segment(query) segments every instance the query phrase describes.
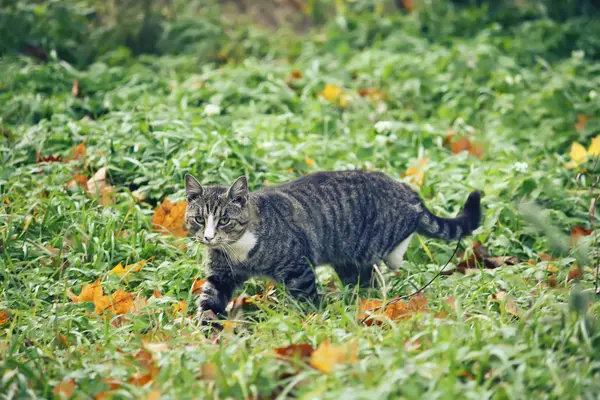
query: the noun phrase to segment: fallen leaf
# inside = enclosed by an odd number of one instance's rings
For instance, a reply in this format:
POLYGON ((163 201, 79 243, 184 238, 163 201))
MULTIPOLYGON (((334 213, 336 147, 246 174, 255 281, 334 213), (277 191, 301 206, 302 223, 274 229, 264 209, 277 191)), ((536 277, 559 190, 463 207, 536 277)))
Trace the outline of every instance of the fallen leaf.
POLYGON ((88 176, 83 174, 75 174, 72 179, 67 182, 67 187, 74 189, 78 187, 82 188, 87 189, 88 176))
POLYGON ((346 107, 348 98, 344 94, 344 90, 340 87, 333 84, 327 83, 324 89, 318 95, 318 96, 327 100, 328 101, 341 107, 346 107))
POLYGON ((505 304, 505 308, 507 312, 513 315, 518 316, 522 314, 520 310, 514 300, 510 297, 503 290, 492 295, 492 299, 500 303, 505 304))
POLYGON ((384 304, 381 300, 376 299, 366 300, 362 300, 360 305, 358 318, 367 325, 382 325, 382 319, 376 317, 382 315, 393 321, 397 321, 408 318, 414 314, 422 312, 428 312, 427 302, 427 298, 421 295, 417 295, 410 298, 409 302, 400 301, 396 298, 391 300, 384 304))
MULTIPOLYGON (((475 268, 479 265, 491 269, 497 268, 503 265, 514 265, 519 263, 518 257, 510 256, 490 256, 487 249, 479 242, 477 241, 473 243, 473 254, 469 257, 462 260, 457 266, 456 270, 462 273, 466 273, 466 269, 475 268)), ((451 274, 452 270, 445 274, 451 274)))
POLYGON ((277 358, 284 359, 300 359, 302 360, 310 358, 314 351, 313 347, 308 344, 293 344, 288 346, 274 349, 276 354, 277 358))
POLYGON ((151 352, 144 348, 143 348, 137 352, 134 357, 135 361, 139 364, 143 371, 133 373, 129 380, 130 383, 139 386, 143 386, 152 381, 156 375, 160 372, 160 369, 158 368, 151 352))
POLYGON ((153 228, 167 234, 171 234, 178 237, 187 237, 187 231, 184 226, 185 214, 187 205, 187 201, 181 201, 174 204, 166 198, 162 204, 157 207, 152 219, 153 228))
POLYGON ((133 305, 130 311, 131 312, 138 312, 144 308, 148 303, 148 299, 147 299, 140 293, 139 292, 133 301, 133 305))
POLYGON ((80 82, 79 80, 75 80, 72 85, 72 89, 71 92, 73 97, 78 97, 80 94, 80 82))
POLYGON ((90 194, 98 198, 101 205, 105 206, 113 203, 114 188, 110 186, 106 183, 106 174, 107 168, 103 167, 96 172, 93 177, 88 180, 87 185, 87 189, 90 194))
POLYGON ((358 348, 355 342, 350 342, 337 346, 325 341, 319 345, 317 349, 310 355, 310 365, 321 372, 327 374, 331 373, 336 365, 351 364, 358 362, 358 348))
POLYGON ((201 293, 203 289, 203 287, 207 280, 208 279, 205 278, 197 280, 199 279, 194 280, 193 284, 192 285, 192 289, 191 289, 193 294, 197 295, 201 293))
POLYGON ((569 154, 571 161, 564 165, 568 168, 575 168, 586 162, 591 158, 600 156, 600 135, 598 135, 592 139, 590 146, 587 151, 584 146, 577 142, 573 142, 571 146, 571 150, 569 154))
POLYGON ((455 134, 451 133, 446 136, 446 141, 449 143, 452 154, 457 154, 466 151, 471 155, 478 158, 482 158, 485 152, 483 144, 476 142, 472 142, 469 138, 465 137, 456 138, 455 134))
POLYGON ((65 335, 59 332, 56 332, 56 338, 57 342, 61 344, 65 348, 69 346, 69 344, 68 340, 65 335))
POLYGON ((315 163, 314 160, 307 156, 304 161, 307 166, 309 167, 313 167, 315 163))
POLYGON ((173 309, 173 315, 178 315, 176 314, 181 313, 185 314, 187 309, 187 306, 185 300, 180 300, 172 305, 173 309))
POLYGON ((132 309, 133 305, 133 294, 127 292, 123 289, 119 289, 118 291, 112 294, 111 299, 111 306, 110 311, 118 315, 128 313, 132 309))
POLYGON ((368 88, 366 89, 362 89, 358 92, 361 97, 366 97, 369 101, 373 102, 380 101, 385 99, 385 95, 382 92, 375 88, 368 88))
POLYGON ((593 229, 587 229, 582 226, 573 226, 571 229, 571 244, 574 245, 583 237, 589 236, 593 233, 593 229))
POLYGON ((150 392, 149 392, 145 398, 145 400, 159 400, 161 396, 160 391, 154 390, 150 392))
POLYGON ((582 268, 577 265, 573 265, 568 274, 567 281, 578 280, 583 276, 584 272, 582 268))
POLYGON ((8 322, 9 321, 9 317, 7 313, 3 311, 0 311, 0 325, 2 325, 8 322))
POLYGON ((429 159, 425 158, 423 159, 417 159, 415 162, 416 165, 411 166, 408 168, 402 178, 408 178, 408 181, 420 187, 423 183, 425 175, 425 173, 422 168, 426 167, 428 163, 429 159))
POLYGON ((215 364, 211 362, 206 362, 208 363, 203 364, 201 368, 201 375, 196 379, 215 381, 218 377, 218 370, 215 364))
POLYGON ((407 13, 411 13, 414 10, 415 6, 415 0, 401 0, 401 3, 404 8, 407 12, 407 13))
POLYGON ((574 126, 577 132, 582 133, 585 129, 587 122, 590 118, 584 114, 577 114, 576 119, 577 117, 577 121, 574 126))
POLYGON ((53 155, 41 157, 40 158, 39 154, 36 154, 36 162, 39 163, 47 163, 62 162, 63 160, 61 156, 51 156, 53 155))
POLYGON ((420 349, 422 344, 420 339, 413 340, 409 339, 405 339, 403 342, 403 347, 407 352, 411 352, 416 351, 420 349))
POLYGON ((162 296, 162 294, 160 290, 159 289, 155 289, 154 288, 152 297, 157 298, 161 298, 162 296))
POLYGON ((74 160, 79 161, 84 164, 85 164, 87 155, 87 150, 85 145, 85 141, 83 141, 83 142, 77 145, 72 148, 72 154, 68 159, 67 157, 67 162, 74 161, 74 160))
POLYGON ((91 284, 83 286, 80 295, 74 295, 68 288, 67 295, 74 303, 87 302, 94 302, 103 296, 103 290, 100 283, 100 278, 97 281, 91 284))
POLYGON ((109 273, 122 277, 126 274, 140 271, 144 265, 153 259, 153 257, 146 260, 139 261, 136 263, 128 265, 124 267, 121 262, 111 270, 110 269, 109 273))
POLYGON ((53 393, 58 397, 67 399, 73 396, 76 386, 75 381, 72 379, 62 381, 53 388, 53 393))

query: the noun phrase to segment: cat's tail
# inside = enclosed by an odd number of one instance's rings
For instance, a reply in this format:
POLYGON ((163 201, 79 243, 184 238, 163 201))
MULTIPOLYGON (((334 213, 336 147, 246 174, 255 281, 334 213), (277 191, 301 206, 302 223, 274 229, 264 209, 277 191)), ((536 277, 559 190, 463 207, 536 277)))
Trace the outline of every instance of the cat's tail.
POLYGON ((417 228, 418 233, 429 237, 447 240, 457 240, 460 238, 471 234, 479 225, 481 217, 481 211, 480 202, 481 196, 479 191, 473 191, 468 197, 464 206, 462 214, 455 218, 443 218, 433 215, 429 210, 425 209, 419 220, 417 228))

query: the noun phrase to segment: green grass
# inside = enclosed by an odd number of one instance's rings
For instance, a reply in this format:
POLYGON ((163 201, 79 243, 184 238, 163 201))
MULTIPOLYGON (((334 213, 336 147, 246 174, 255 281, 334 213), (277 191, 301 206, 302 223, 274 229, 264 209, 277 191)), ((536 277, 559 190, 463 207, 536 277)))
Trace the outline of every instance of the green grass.
MULTIPOLYGON (((427 15, 349 16, 303 37, 284 36, 291 42, 254 28, 244 32, 227 62, 201 63, 195 54, 133 57, 119 49, 81 70, 53 58, 44 65, 26 57, 6 56, 0 60, 0 124, 9 137, 0 136, 0 307, 10 318, 0 328, 0 395, 7 398, 50 398, 57 383, 74 379, 77 398, 91 398, 109 389, 104 378, 122 384, 112 394, 117 398, 142 398, 158 390, 164 399, 301 397, 306 398, 596 398, 600 390, 600 306, 585 295, 592 291, 597 252, 591 251, 578 290, 566 278, 577 255, 573 250, 564 251, 520 214, 518 204, 535 200, 549 224, 566 235, 574 225, 599 226, 588 215, 589 204, 599 191, 591 187, 599 172, 590 161, 581 175, 565 166, 572 141, 587 145, 599 131, 599 119, 589 121, 580 133, 574 128, 577 114, 600 117, 600 65, 580 51, 557 58, 555 50, 569 38, 563 26, 549 20, 524 21, 509 28, 489 23, 464 36, 453 29, 421 35, 427 15), (439 215, 456 216, 471 189, 483 190, 484 221, 473 237, 462 241, 468 252, 473 239, 481 241, 495 255, 517 256, 521 264, 440 277, 425 291, 431 312, 381 326, 363 326, 357 317, 358 297, 388 298, 409 293, 429 280, 450 257, 455 244, 421 238, 412 242, 402 275, 386 274, 384 290, 359 292, 349 286, 332 292, 324 285, 333 273, 328 269, 319 270, 325 300, 320 309, 299 308, 279 286, 274 297, 236 314, 237 328, 212 337, 172 315, 172 303, 184 299, 194 309, 190 288, 195 277, 203 275, 203 252, 189 241, 154 232, 151 221, 155 206, 166 197, 174 201, 184 199, 183 175, 193 172, 205 183, 227 183, 245 173, 252 188, 288 180, 311 171, 360 168, 381 170, 399 179, 418 157, 429 157, 421 193, 427 205, 439 215), (93 314, 92 304, 73 304, 66 295, 99 279, 108 294, 121 288, 149 297, 156 288, 164 295, 137 314, 106 319, 93 314), (295 343, 345 343, 356 339, 360 361, 324 375, 306 364, 277 360, 273 349, 295 343), (115 204, 104 206, 84 191, 65 186, 75 173, 92 173, 108 166, 108 183, 116 189, 115 204), (160 371, 146 387, 129 383, 132 375, 142 370, 134 359, 144 340, 168 344, 156 357, 160 371), (468 136, 485 146, 484 158, 451 153, 443 141, 451 128, 458 136, 468 136), (85 140, 87 162, 36 163, 36 155, 70 157, 72 147, 85 140), (345 109, 318 98, 326 83, 340 85, 350 98, 345 109), (129 263, 154 257, 142 270, 123 279, 106 273, 120 262, 129 263), (548 252, 557 259, 556 288, 547 287, 549 273, 539 254, 548 252), (523 312, 518 318, 491 297, 503 290, 523 312), (375 104, 356 94, 364 88, 376 88, 386 94, 385 102, 375 104), (457 303, 445 318, 433 318, 451 295, 457 303), (206 363, 216 365, 216 379, 198 379, 206 363), (207 104, 219 104, 222 113, 209 116, 204 111, 207 104), (81 97, 71 95, 73 80, 80 80, 81 97), (377 121, 393 121, 389 129, 376 131, 377 121), (131 194, 136 190, 148 196, 141 203, 131 194), (404 345, 412 340, 421 343, 415 351, 404 345), (303 73, 300 79, 288 80, 294 70, 303 73), (50 253, 47 247, 61 249, 61 258, 50 253)), ((263 291, 266 281, 251 281, 242 289, 250 295, 263 291)))

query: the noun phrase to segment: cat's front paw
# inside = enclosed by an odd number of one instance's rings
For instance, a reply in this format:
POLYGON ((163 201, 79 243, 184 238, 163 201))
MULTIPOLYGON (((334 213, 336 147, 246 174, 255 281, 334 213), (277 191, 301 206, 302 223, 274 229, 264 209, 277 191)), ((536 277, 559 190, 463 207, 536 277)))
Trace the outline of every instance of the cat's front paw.
POLYGON ((211 310, 199 310, 196 316, 197 321, 203 326, 210 325, 214 324, 218 319, 215 313, 211 310))

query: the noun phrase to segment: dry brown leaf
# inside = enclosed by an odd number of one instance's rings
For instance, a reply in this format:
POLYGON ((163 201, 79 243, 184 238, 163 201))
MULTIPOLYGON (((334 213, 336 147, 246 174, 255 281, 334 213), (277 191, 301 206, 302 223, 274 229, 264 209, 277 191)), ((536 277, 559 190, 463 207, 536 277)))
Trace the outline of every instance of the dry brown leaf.
POLYGON ((491 296, 494 300, 500 303, 504 303, 506 311, 511 314, 517 316, 521 316, 522 312, 518 307, 514 300, 503 291, 500 291, 491 296))
POLYGON ((87 189, 88 176, 84 174, 80 174, 78 173, 73 176, 73 179, 69 180, 66 185, 70 188, 73 189, 80 187, 86 189, 87 189))
POLYGON ((63 160, 61 156, 55 156, 49 155, 51 156, 45 156, 41 157, 38 152, 37 154, 36 152, 36 162, 39 163, 47 163, 62 162, 63 160))
POLYGON ((573 265, 568 274, 568 276, 567 280, 570 281, 574 280, 578 280, 583 276, 584 272, 582 268, 577 265, 573 265))
POLYGON ((358 347, 355 342, 350 342, 337 346, 338 345, 333 345, 326 341, 320 344, 317 349, 312 352, 310 359, 310 365, 321 372, 327 374, 331 373, 336 365, 351 364, 358 362, 358 347))
POLYGON ((211 362, 206 362, 208 363, 203 364, 201 368, 201 375, 197 377, 197 379, 204 380, 215 381, 218 377, 218 370, 215 364, 211 362))
POLYGON ((185 215, 187 204, 186 200, 175 203, 170 202, 168 199, 165 199, 162 204, 157 207, 152 219, 153 228, 167 234, 172 234, 178 237, 186 237, 188 233, 184 226, 185 220, 185 215))
POLYGON ((194 280, 193 284, 192 285, 192 289, 191 289, 193 294, 197 295, 202 293, 203 287, 207 280, 208 279, 204 278, 197 280, 199 279, 194 280))
POLYGON ((130 311, 131 312, 137 312, 141 311, 144 307, 146 307, 148 303, 148 299, 147 299, 140 293, 139 292, 133 301, 133 305, 130 311))
MULTIPOLYGON (((466 273, 466 269, 475 268, 479 265, 485 268, 494 269, 504 265, 514 265, 519 263, 518 258, 510 256, 490 256, 488 250, 479 242, 477 241, 473 243, 473 254, 469 257, 462 260, 457 266, 457 272, 466 273)), ((443 274, 451 274, 452 270, 443 274)))
POLYGON ((274 349, 276 354, 277 358, 284 359, 300 359, 302 360, 310 358, 314 351, 313 347, 308 344, 293 344, 288 346, 274 349))
POLYGON ((113 203, 114 199, 115 189, 106 183, 106 174, 107 168, 103 167, 96 172, 93 177, 88 180, 87 185, 87 189, 90 194, 97 197, 101 205, 105 206, 113 203))
POLYGON ((574 245, 583 237, 589 236, 593 233, 593 229, 587 229, 582 226, 573 226, 571 229, 571 244, 574 245))
POLYGON ((61 344, 64 347, 68 347, 69 345, 68 338, 67 340, 66 336, 59 332, 56 332, 56 338, 57 342, 61 344))
POLYGON ((577 121, 574 127, 577 132, 582 133, 585 129, 587 122, 591 118, 583 114, 577 114, 577 121))
POLYGON ((473 156, 478 158, 482 158, 485 152, 485 149, 482 143, 472 142, 469 138, 465 137, 456 138, 455 134, 452 133, 446 136, 446 140, 449 144, 452 153, 457 154, 466 151, 473 156))
POLYGON ((69 162, 75 160, 79 161, 84 164, 85 164, 87 155, 87 150, 85 145, 85 141, 83 141, 83 142, 73 147, 72 152, 72 157, 71 155, 68 159, 67 157, 67 162, 69 162))
POLYGON ((401 0, 401 3, 405 10, 409 13, 410 13, 414 10, 415 6, 415 0, 401 0))
POLYGON ((130 383, 138 386, 143 386, 152 381, 155 377, 160 371, 155 362, 152 354, 148 349, 142 348, 135 354, 134 358, 142 369, 142 371, 134 373, 129 380, 130 383))
POLYGON ((3 311, 0 311, 0 325, 2 325, 8 322, 9 321, 9 317, 7 313, 3 311))
POLYGON ((369 101, 373 102, 380 101, 385 99, 385 94, 380 91, 376 88, 368 88, 366 89, 362 89, 358 92, 361 97, 366 97, 369 101))
POLYGON ((72 397, 75 391, 76 385, 75 381, 72 379, 67 379, 69 380, 64 380, 57 384, 53 389, 53 393, 60 398, 68 399, 68 398, 72 397))
POLYGON ((382 319, 376 317, 382 315, 393 321, 397 321, 408 318, 416 313, 424 312, 428 312, 427 302, 427 298, 421 295, 417 295, 410 298, 409 302, 401 301, 397 301, 397 299, 389 300, 395 302, 385 304, 380 300, 376 299, 366 300, 367 301, 362 300, 360 305, 358 318, 367 325, 382 325, 382 319))

